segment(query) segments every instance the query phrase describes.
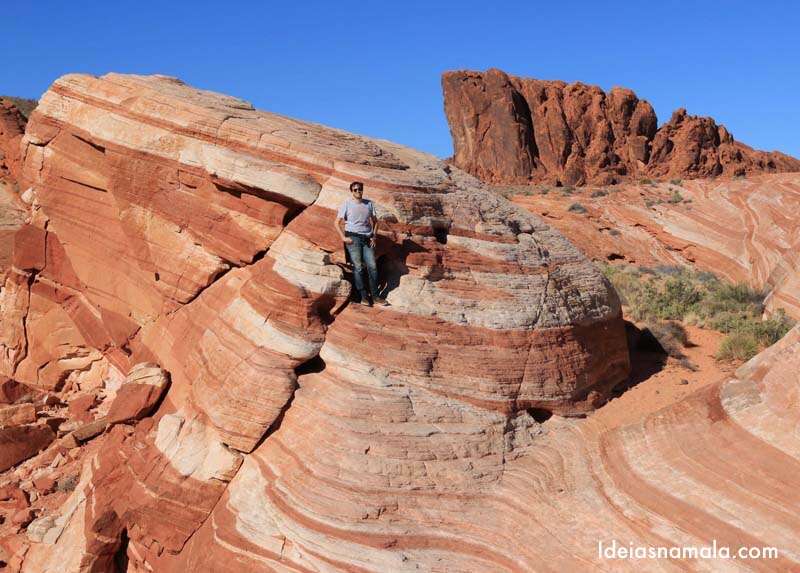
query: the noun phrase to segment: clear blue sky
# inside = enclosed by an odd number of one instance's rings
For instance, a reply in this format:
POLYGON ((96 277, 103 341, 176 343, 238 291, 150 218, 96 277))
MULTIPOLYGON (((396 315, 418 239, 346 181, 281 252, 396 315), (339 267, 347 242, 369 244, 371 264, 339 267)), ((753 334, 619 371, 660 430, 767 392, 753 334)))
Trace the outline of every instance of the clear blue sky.
POLYGON ((0 93, 38 98, 55 78, 70 71, 100 74, 110 71, 175 75, 193 85, 242 97, 264 109, 402 143, 443 156, 451 154, 451 141, 443 111, 439 74, 446 70, 499 68, 516 75, 592 83, 607 89, 615 85, 628 86, 654 105, 661 124, 681 105, 694 115, 710 115, 727 126, 735 138, 760 149, 778 149, 800 158, 800 3, 785 1, 589 2, 403 1, 185 2, 113 2, 22 1, 3 3, 0 34, 0 93))

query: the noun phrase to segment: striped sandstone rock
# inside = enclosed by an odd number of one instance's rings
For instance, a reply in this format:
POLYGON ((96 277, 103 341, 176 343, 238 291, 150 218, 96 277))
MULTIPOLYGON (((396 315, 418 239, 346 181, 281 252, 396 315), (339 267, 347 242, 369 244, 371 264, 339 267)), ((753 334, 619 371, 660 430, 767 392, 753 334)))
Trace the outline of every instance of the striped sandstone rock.
MULTIPOLYGON (((425 540, 430 525, 410 526, 419 509, 398 507, 398 500, 417 490, 434 499, 467 499, 500 483, 510 460, 526 455, 544 432, 533 415, 545 411, 568 415, 590 411, 627 375, 628 359, 618 299, 593 265, 563 237, 534 216, 496 196, 475 179, 429 156, 403 147, 255 110, 242 100, 194 89, 170 77, 109 75, 99 78, 74 74, 58 80, 42 98, 23 138, 22 187, 32 189, 31 219, 18 241, 4 296, 2 372, 23 383, 48 388, 118 379, 138 362, 153 362, 168 371, 172 385, 157 411, 130 431, 119 425, 95 439, 103 441, 61 515, 31 524, 37 533, 22 567, 29 571, 77 570, 83 567, 109 568, 115 553, 126 552, 133 570, 234 566, 226 551, 250 555, 254 571, 310 559, 343 563, 363 559, 349 552, 366 533, 365 559, 384 571, 386 563, 411 563, 379 520, 400 520, 414 539, 425 540), (379 310, 347 305, 350 289, 342 246, 331 223, 353 179, 362 179, 384 225, 377 252, 391 307, 379 310), (322 466, 319 483, 278 463, 322 466), (193 543, 216 525, 220 536, 200 552, 193 543), (341 550, 313 540, 341 532, 341 550), (287 469, 295 476, 289 485, 280 483, 287 469)), ((451 539, 433 542, 433 552, 459 546, 461 518, 454 517, 451 539)), ((485 552, 464 529, 464 558, 485 552)))

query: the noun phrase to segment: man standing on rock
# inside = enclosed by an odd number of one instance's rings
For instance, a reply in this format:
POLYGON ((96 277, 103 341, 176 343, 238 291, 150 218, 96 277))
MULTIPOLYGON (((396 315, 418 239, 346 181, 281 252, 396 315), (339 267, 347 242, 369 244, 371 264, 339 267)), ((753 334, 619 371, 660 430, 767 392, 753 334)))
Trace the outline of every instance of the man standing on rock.
POLYGON ((378 295, 378 274, 374 251, 376 241, 378 222, 372 201, 363 198, 363 182, 355 181, 350 184, 351 198, 345 201, 339 209, 335 223, 336 230, 344 242, 353 266, 355 287, 359 292, 362 305, 372 306, 364 285, 363 272, 365 265, 367 270, 370 293, 374 303, 383 306, 387 305, 386 301, 378 295), (346 223, 342 231, 341 221, 346 223))

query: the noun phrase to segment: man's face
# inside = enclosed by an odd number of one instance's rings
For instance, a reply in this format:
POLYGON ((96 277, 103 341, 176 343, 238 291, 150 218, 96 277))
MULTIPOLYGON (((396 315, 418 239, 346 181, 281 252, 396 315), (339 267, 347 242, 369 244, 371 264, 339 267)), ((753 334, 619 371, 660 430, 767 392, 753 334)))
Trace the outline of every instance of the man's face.
POLYGON ((361 199, 363 195, 363 188, 359 186, 354 186, 351 190, 351 194, 353 198, 357 199, 361 199))

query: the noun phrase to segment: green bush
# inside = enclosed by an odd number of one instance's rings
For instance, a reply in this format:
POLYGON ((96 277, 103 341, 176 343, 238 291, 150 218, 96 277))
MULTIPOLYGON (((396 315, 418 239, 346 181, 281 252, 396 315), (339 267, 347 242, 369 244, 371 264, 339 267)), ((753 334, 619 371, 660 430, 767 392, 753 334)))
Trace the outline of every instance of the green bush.
POLYGON ((780 340, 795 324, 781 309, 772 316, 762 320, 764 293, 753 289, 744 283, 726 283, 710 273, 694 271, 683 267, 669 266, 659 266, 654 268, 617 265, 606 265, 603 270, 605 275, 617 291, 628 315, 635 320, 657 325, 667 321, 677 321, 714 329, 727 335, 718 355, 720 359, 742 360, 755 346, 754 354, 780 340))
POLYGON ((680 192, 679 191, 674 189, 671 196, 668 200, 668 203, 673 204, 677 204, 683 201, 684 199, 680 192))
POLYGON ((747 361, 759 352, 759 345, 757 340, 751 334, 745 333, 735 333, 728 336, 723 340, 717 353, 716 358, 720 360, 739 361, 747 361))
POLYGON ((604 190, 596 190, 591 193, 590 197, 592 198, 596 198, 603 197, 608 195, 608 192, 604 190))
POLYGON ((678 186, 682 185, 682 180, 680 179, 671 179, 670 182, 672 184, 678 186))
POLYGON ((582 204, 578 203, 573 203, 568 209, 569 212, 572 212, 580 214, 585 214, 588 212, 587 210, 582 204))

